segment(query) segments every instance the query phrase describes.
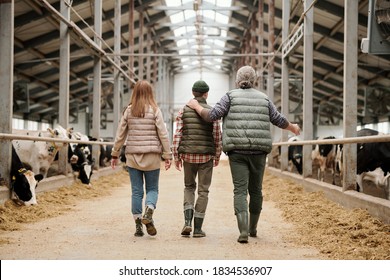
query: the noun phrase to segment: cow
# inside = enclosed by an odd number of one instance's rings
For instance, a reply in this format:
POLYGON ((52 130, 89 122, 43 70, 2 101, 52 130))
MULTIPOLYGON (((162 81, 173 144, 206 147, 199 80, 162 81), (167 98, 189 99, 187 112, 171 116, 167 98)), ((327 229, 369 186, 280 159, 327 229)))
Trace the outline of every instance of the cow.
MULTIPOLYGON (((385 191, 387 199, 390 199, 389 191, 390 185, 390 142, 372 142, 370 143, 357 143, 357 166, 356 170, 357 176, 356 180, 357 182, 356 190, 362 192, 363 192, 363 180, 371 180, 378 188, 382 187, 385 191)), ((338 148, 336 156, 336 166, 340 171, 341 177, 343 173, 342 164, 342 151, 343 153, 342 145, 338 145, 338 148)), ((380 135, 382 134, 375 130, 365 128, 361 130, 357 131, 357 137, 380 135)))
MULTIPOLYGON (((291 173, 292 170, 294 165, 300 175, 301 173, 302 175, 302 165, 303 167, 302 158, 302 145, 289 145, 288 148, 288 162, 289 164, 288 169, 291 173)), ((272 162, 273 164, 280 163, 281 147, 282 146, 276 146, 278 147, 273 147, 271 152, 272 162)), ((300 141, 300 138, 299 138, 295 136, 288 139, 288 142, 300 141)))
MULTIPOLYGON (((377 187, 385 187, 388 196, 389 190, 389 179, 388 181, 390 170, 390 142, 373 142, 369 143, 357 143, 357 180, 358 190, 363 191, 363 180, 368 179, 374 182, 377 187)), ((375 130, 369 129, 363 129, 357 132, 357 137, 378 135, 382 134, 375 130)))
MULTIPOLYGON (((45 179, 50 166, 54 160, 56 155, 59 150, 67 145, 66 143, 51 141, 45 142, 47 141, 21 140, 13 140, 12 142, 19 157, 22 162, 31 166, 34 174, 42 174, 45 179)), ((49 138, 58 139, 68 139, 69 130, 65 129, 58 125, 54 130, 50 128, 46 131, 36 131, 14 130, 13 131, 14 134, 25 135, 49 138)))
MULTIPOLYGON (((94 162, 91 158, 91 145, 86 143, 69 143, 68 150, 68 161, 71 165, 72 171, 78 174, 77 177, 84 184, 90 185, 90 182, 93 171, 94 162)), ((71 129, 69 133, 69 138, 74 140, 83 141, 89 141, 89 137, 81 132, 77 132, 71 129)))
MULTIPOLYGON (((288 159, 296 168, 299 174, 302 174, 302 165, 303 167, 302 152, 303 146, 301 145, 291 145, 289 146, 288 147, 288 159)), ((288 139, 288 142, 290 142, 301 141, 299 140, 301 139, 296 136, 295 136, 288 139)), ((291 172, 292 168, 290 165, 290 170, 291 172)))
MULTIPOLYGON (((335 184, 335 168, 336 164, 335 160, 336 156, 336 145, 330 144, 317 144, 312 152, 312 157, 313 165, 316 161, 317 162, 319 166, 317 176, 318 180, 323 181, 324 181, 325 173, 326 169, 330 169, 332 174, 332 184, 336 185, 335 184)), ((319 138, 322 139, 335 139, 335 137, 333 136, 329 136, 324 138, 319 138)))
POLYGON ((77 178, 84 184, 90 185, 90 182, 93 171, 94 162, 89 162, 83 148, 82 144, 77 145, 73 146, 69 144, 68 153, 68 160, 71 165, 73 172, 79 173, 78 174, 77 178))
POLYGON ((12 160, 10 176, 11 178, 11 190, 12 196, 17 202, 21 201, 25 205, 32 205, 37 204, 35 190, 37 186, 39 181, 43 180, 43 175, 39 174, 35 175, 31 170, 27 170, 17 154, 15 149, 12 144, 12 160))

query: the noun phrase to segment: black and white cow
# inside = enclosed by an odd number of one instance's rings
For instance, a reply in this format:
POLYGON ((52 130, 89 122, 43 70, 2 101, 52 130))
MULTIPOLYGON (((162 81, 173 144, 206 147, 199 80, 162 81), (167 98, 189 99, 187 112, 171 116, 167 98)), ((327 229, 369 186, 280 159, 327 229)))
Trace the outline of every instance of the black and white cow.
POLYGON ((85 152, 84 151, 84 147, 81 143, 80 145, 69 145, 68 152, 68 160, 71 165, 73 172, 79 173, 78 174, 77 178, 84 184, 90 185, 91 178, 93 171, 94 161, 90 162, 87 158, 87 156, 85 152))
MULTIPOLYGON (((66 143, 51 141, 45 142, 47 141, 19 140, 13 140, 12 142, 19 157, 22 162, 31 166, 32 170, 35 174, 42 174, 46 178, 48 171, 56 156, 58 151, 63 147, 67 145, 66 143)), ((69 133, 67 129, 65 129, 58 125, 54 130, 50 128, 46 131, 37 131, 17 130, 13 130, 13 134, 26 135, 32 136, 49 138, 58 139, 68 139, 68 135, 69 133)))
MULTIPOLYGON (((300 175, 301 174, 302 174, 303 159, 302 158, 302 145, 289 145, 288 148, 288 169, 291 173, 293 171, 293 167, 294 165, 300 175)), ((271 154, 273 163, 280 163, 281 150, 281 146, 274 146, 272 149, 271 154)), ((290 138, 289 137, 288 142, 300 141, 301 140, 298 136, 294 136, 290 138)))
MULTIPOLYGON (((387 199, 390 199, 390 142, 374 142, 370 143, 357 143, 357 190, 361 192, 363 191, 363 180, 367 180, 371 181, 379 188, 383 188, 386 194, 387 199)), ((337 145, 336 162, 337 169, 340 169, 340 175, 342 176, 343 172, 342 167, 342 160, 343 146, 341 145, 337 145)), ((383 134, 375 130, 365 128, 357 132, 357 137, 372 136, 383 134)))
POLYGON ((11 179, 11 185, 12 197, 18 200, 18 201, 22 201, 25 205, 30 205, 37 204, 35 190, 37 186, 39 181, 43 179, 43 175, 39 174, 35 175, 31 170, 27 170, 24 165, 21 161, 13 145, 12 146, 12 156, 11 173, 10 171, 11 179))
MULTIPOLYGON (((296 168, 299 174, 302 174, 303 159, 303 151, 302 153, 303 146, 301 145, 292 145, 288 146, 288 158, 289 162, 293 162, 292 163, 296 168)), ((299 137, 295 136, 288 139, 288 142, 293 142, 302 140, 299 137)), ((292 168, 290 166, 290 172, 292 168)))
MULTIPOLYGON (((370 143, 357 143, 357 182, 359 189, 363 190, 363 180, 366 179, 373 181, 377 187, 384 187, 387 193, 387 196, 389 196, 389 187, 390 165, 390 142, 374 142, 370 143)), ((370 129, 363 129, 357 132, 357 137, 377 135, 382 134, 377 131, 370 129)))
MULTIPOLYGON (((330 169, 332 174, 332 184, 335 184, 335 168, 336 162, 335 164, 336 152, 336 145, 330 144, 317 144, 312 152, 312 158, 313 164, 318 162, 319 169, 318 167, 318 172, 317 176, 319 181, 324 181, 325 173, 327 169, 330 169)), ((333 136, 327 136, 329 137, 319 138, 322 139, 335 139, 335 137, 333 136)))

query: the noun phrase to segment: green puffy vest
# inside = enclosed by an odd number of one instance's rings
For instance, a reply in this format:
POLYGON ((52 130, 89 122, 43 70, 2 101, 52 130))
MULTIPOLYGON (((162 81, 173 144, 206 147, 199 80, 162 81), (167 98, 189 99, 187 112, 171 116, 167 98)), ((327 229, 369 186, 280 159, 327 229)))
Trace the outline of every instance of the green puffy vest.
MULTIPOLYGON (((189 153, 196 154, 206 154, 215 155, 215 150, 213 134, 213 123, 204 121, 195 111, 187 106, 185 105, 182 118, 183 122, 183 126, 182 137, 178 150, 179 154, 189 153)), ((209 109, 211 108, 206 102, 205 98, 196 98, 201 106, 205 108, 209 109)))
POLYGON ((225 153, 233 150, 260 151, 268 153, 272 150, 272 140, 270 131, 269 104, 268 96, 264 93, 252 88, 248 89, 236 89, 232 90, 227 93, 230 99, 230 108, 228 113, 223 120, 223 150, 225 153))

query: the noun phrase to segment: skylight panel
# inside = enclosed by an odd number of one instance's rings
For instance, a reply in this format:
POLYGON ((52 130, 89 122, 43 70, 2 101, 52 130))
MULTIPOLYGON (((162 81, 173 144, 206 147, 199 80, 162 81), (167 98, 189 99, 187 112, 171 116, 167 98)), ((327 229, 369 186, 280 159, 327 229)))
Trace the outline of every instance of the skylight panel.
POLYGON ((185 10, 184 12, 184 16, 185 20, 188 20, 192 18, 195 18, 196 14, 195 11, 191 10, 185 10))
POLYGON ((203 10, 202 13, 203 11, 203 16, 210 19, 214 21, 215 19, 215 13, 216 15, 215 11, 209 10, 203 10))
POLYGON ((215 15, 215 20, 220 23, 225 24, 227 24, 229 21, 229 17, 223 14, 216 12, 215 15))
POLYGON ((197 29, 193 26, 187 26, 186 29, 188 33, 196 30, 197 29))
POLYGON ((189 52, 189 50, 187 49, 183 49, 179 50, 179 52, 180 55, 188 54, 189 52))
MULTIPOLYGON (((216 5, 220 7, 231 7, 232 5, 232 1, 230 0, 216 0, 216 5)), ((204 0, 206 1, 208 0, 204 0)))
POLYGON ((204 2, 206 2, 210 3, 214 5, 216 4, 216 0, 204 0, 204 2))
POLYGON ((175 37, 176 36, 180 36, 186 33, 186 29, 185 26, 181 26, 183 27, 180 27, 174 30, 175 37))
POLYGON ((179 12, 170 16, 171 22, 174 24, 181 22, 185 21, 184 20, 184 16, 183 12, 179 12))
POLYGON ((188 44, 188 40, 186 39, 181 39, 177 41, 177 46, 180 47, 181 47, 188 44))
POLYGON ((225 45, 225 41, 216 39, 214 40, 214 44, 220 47, 224 47, 225 45))
POLYGON ((180 6, 182 4, 181 1, 182 0, 165 0, 166 5, 170 7, 175 6, 180 6))

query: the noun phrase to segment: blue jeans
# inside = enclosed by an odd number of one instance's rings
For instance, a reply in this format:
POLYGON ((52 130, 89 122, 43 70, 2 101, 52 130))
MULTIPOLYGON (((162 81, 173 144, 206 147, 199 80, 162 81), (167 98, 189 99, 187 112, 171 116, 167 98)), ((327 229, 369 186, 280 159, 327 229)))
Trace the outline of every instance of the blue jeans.
POLYGON ((145 205, 153 206, 155 210, 158 198, 158 194, 159 184, 158 186, 159 179, 160 169, 149 171, 144 171, 138 170, 127 166, 131 184, 132 192, 132 215, 142 214, 143 206, 142 208, 142 203, 144 195, 144 178, 145 180, 145 186, 146 194, 145 205))

